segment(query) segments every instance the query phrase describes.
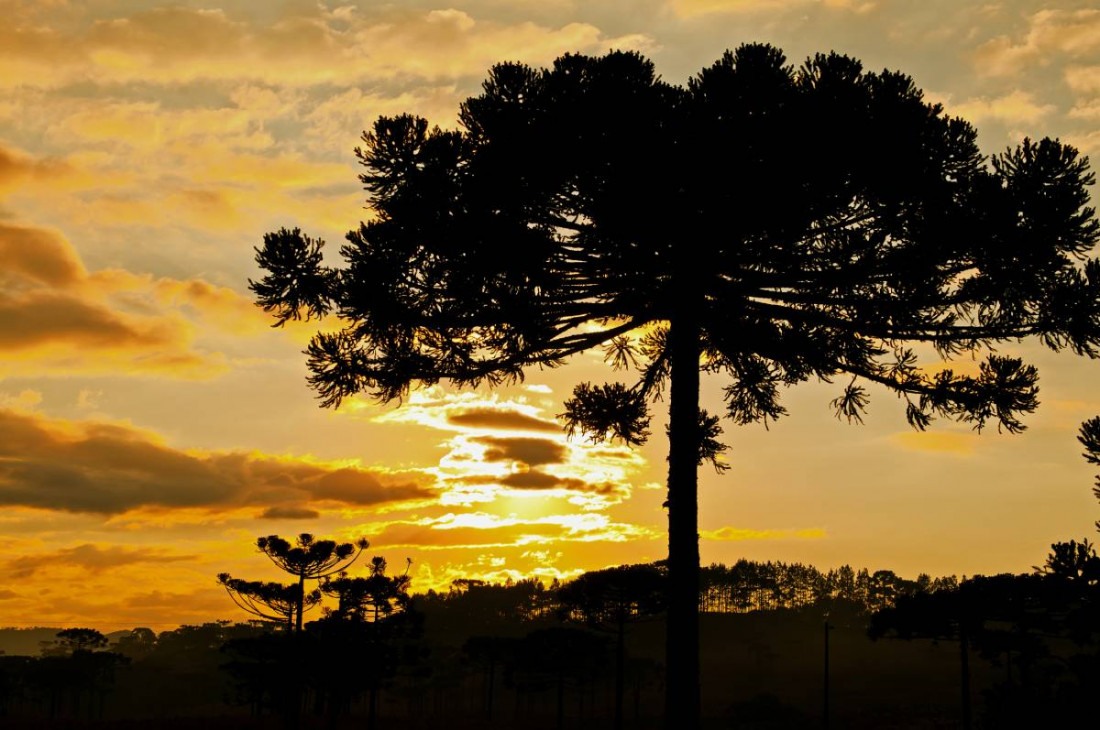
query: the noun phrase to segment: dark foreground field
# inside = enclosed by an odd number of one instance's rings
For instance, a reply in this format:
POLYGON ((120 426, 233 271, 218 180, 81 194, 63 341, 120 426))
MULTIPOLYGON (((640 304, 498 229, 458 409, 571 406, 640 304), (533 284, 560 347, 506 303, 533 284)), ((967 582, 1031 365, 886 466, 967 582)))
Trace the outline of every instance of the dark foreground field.
MULTIPOLYGON (((463 649, 465 637, 425 634, 418 666, 401 671, 377 695, 377 728, 521 728, 525 730, 614 727, 615 692, 614 665, 607 652, 592 653, 580 647, 570 665, 545 664, 546 655, 494 663, 463 649)), ((702 625, 703 710, 707 728, 814 728, 823 726, 825 698, 824 615, 817 610, 704 615, 702 625)), ((832 615, 829 648, 829 726, 837 728, 961 728, 960 652, 956 641, 868 639, 865 614, 832 615)), ((4 728, 201 728, 205 730, 293 727, 296 721, 261 704, 249 706, 239 684, 218 666, 227 660, 222 652, 193 653, 171 667, 140 660, 118 670, 113 689, 90 706, 87 696, 74 706, 71 696, 62 699, 51 722, 44 717, 45 707, 11 705, 0 723, 4 728)), ((663 623, 652 620, 628 626, 623 706, 624 728, 660 727, 663 708, 663 623)), ((368 728, 366 694, 335 714, 307 697, 298 728, 368 728)), ((997 667, 974 654, 970 666, 975 726, 995 726, 982 722, 985 692, 1006 677, 1006 667, 997 667)), ((592 633, 596 645, 606 647, 610 636, 592 633)), ((368 666, 373 658, 364 654, 360 663, 368 666)))

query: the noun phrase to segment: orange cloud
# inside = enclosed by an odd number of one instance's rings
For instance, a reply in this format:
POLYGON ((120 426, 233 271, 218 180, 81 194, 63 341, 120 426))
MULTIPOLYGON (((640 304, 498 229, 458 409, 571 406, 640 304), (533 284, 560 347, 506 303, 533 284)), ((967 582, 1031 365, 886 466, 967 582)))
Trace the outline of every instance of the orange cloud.
POLYGON ((428 518, 417 521, 399 521, 386 524, 377 534, 377 545, 385 544, 387 548, 414 547, 425 550, 503 548, 551 544, 607 542, 617 543, 658 537, 656 532, 640 526, 614 522, 606 515, 593 513, 548 515, 536 517, 502 516, 484 512, 451 513, 435 518, 428 518))
POLYGON ((1004 76, 1019 72, 1032 65, 1049 63, 1053 55, 1060 54, 1074 58, 1089 57, 1100 49, 1100 10, 1092 9, 1075 10, 1043 9, 1031 15, 1028 21, 1028 31, 1022 38, 1014 39, 1006 35, 998 36, 979 47, 974 57, 979 72, 987 75, 1004 76))
POLYGON ((265 509, 260 516, 261 519, 314 519, 320 517, 320 512, 306 507, 296 506, 275 506, 265 509))
POLYGON ((139 626, 152 627, 157 631, 170 629, 182 624, 199 625, 215 617, 222 618, 234 613, 232 605, 228 604, 224 591, 211 579, 209 587, 191 590, 149 589, 139 583, 141 590, 134 590, 134 581, 102 586, 103 590, 74 594, 70 591, 56 595, 47 585, 38 587, 33 593, 16 597, 5 607, 4 622, 9 625, 34 626, 94 626, 106 631, 139 626))
MULTIPOLYGON (((475 392, 449 393, 435 387, 413 392, 406 403, 373 419, 385 423, 411 423, 460 434, 447 440, 448 451, 430 471, 439 479, 441 504, 466 506, 536 492, 545 496, 567 497, 570 502, 587 510, 602 510, 629 497, 632 491, 631 477, 646 464, 642 455, 625 447, 605 444, 599 445, 569 439, 557 422, 545 417, 542 409, 521 398, 513 401, 495 393, 487 396, 475 392)), ((365 401, 352 401, 351 412, 366 410, 365 401)))
POLYGON ((32 414, 0 410, 0 504, 44 509, 111 515, 144 508, 199 508, 214 512, 253 506, 265 508, 263 517, 288 517, 287 506, 316 505, 342 505, 361 506, 427 499, 435 493, 410 476, 253 453, 233 452, 186 452, 169 447, 151 434, 127 425, 86 421, 77 422, 43 418, 32 414))
POLYGON ((56 31, 45 24, 5 24, 0 33, 0 85, 54 88, 75 82, 120 83, 135 81, 171 84, 199 81, 254 81, 279 85, 360 84, 369 79, 413 76, 429 80, 482 74, 488 66, 505 57, 543 64, 566 51, 605 51, 609 48, 647 48, 652 42, 644 35, 609 37, 592 24, 575 22, 554 28, 527 21, 507 23, 477 18, 455 9, 425 11, 386 6, 340 14, 320 8, 287 15, 265 26, 224 10, 162 7, 56 31))
POLYGON ((88 543, 61 549, 31 557, 20 557, 7 562, 4 568, 4 573, 11 578, 21 580, 56 566, 63 566, 67 568, 79 568, 81 572, 97 574, 116 568, 141 563, 165 563, 195 560, 196 556, 171 553, 159 548, 141 547, 112 546, 102 547, 88 543))
POLYGON ((525 437, 505 437, 483 436, 472 438, 471 441, 486 446, 482 459, 486 461, 508 461, 517 462, 531 466, 536 466, 563 462, 567 458, 568 452, 564 444, 548 439, 541 439, 525 437))
MULTIPOLYGON (((671 5, 675 13, 682 17, 706 16, 716 14, 727 14, 774 13, 788 9, 802 8, 814 4, 814 0, 672 0, 671 5)), ((869 0, 820 0, 820 4, 831 10, 845 10, 862 14, 874 10, 878 4, 869 0)))
POLYGON ((201 349, 196 343, 199 323, 208 331, 221 331, 237 335, 267 333, 268 319, 244 297, 225 287, 218 287, 200 279, 179 280, 134 274, 121 270, 87 271, 72 244, 59 232, 38 227, 0 222, 0 347, 5 353, 0 376, 88 373, 134 373, 167 375, 177 377, 208 377, 225 369, 225 356, 201 349))
POLYGON ((485 395, 475 392, 449 392, 437 385, 414 391, 399 407, 377 414, 373 403, 361 398, 351 399, 343 409, 352 413, 364 410, 371 411, 373 420, 384 423, 412 423, 446 431, 475 434, 513 435, 523 436, 525 432, 552 433, 564 438, 564 430, 561 424, 543 414, 543 409, 528 402, 524 398, 503 400, 498 392, 485 395))
POLYGON ((272 225, 273 211, 278 211, 279 225, 289 221, 332 235, 354 224, 363 202, 351 149, 377 115, 416 112, 453 126, 458 105, 494 62, 516 58, 543 65, 565 51, 603 52, 612 47, 643 48, 649 41, 640 35, 613 39, 588 23, 573 23, 557 27, 529 22, 499 22, 456 10, 419 11, 396 6, 360 8, 350 12, 301 5, 283 10, 281 18, 257 20, 242 6, 236 11, 167 7, 132 12, 100 10, 74 18, 43 10, 0 27, 0 88, 7 88, 7 99, 0 103, 0 124, 48 149, 66 150, 64 158, 35 158, 0 147, 0 190, 10 191, 14 210, 67 228, 122 229, 140 226, 243 233, 272 225), (162 92, 189 84, 202 85, 200 99, 162 92), (94 97, 68 92, 75 85, 101 89, 94 97))
POLYGON ((467 408, 459 408, 446 415, 447 423, 462 427, 504 430, 561 432, 563 427, 558 422, 531 416, 526 413, 506 407, 496 408, 479 406, 467 408))
MULTIPOLYGON (((608 482, 596 482, 574 477, 564 477, 538 470, 520 470, 501 475, 472 473, 443 480, 443 484, 453 489, 453 494, 444 494, 444 501, 449 497, 459 498, 470 493, 475 495, 485 491, 491 500, 508 492, 509 496, 521 496, 508 490, 545 492, 554 491, 557 496, 564 496, 569 493, 588 493, 619 501, 630 493, 625 485, 608 482), (463 487, 474 488, 468 492, 463 487), (496 489, 502 487, 507 489, 496 489)), ((607 506, 606 500, 595 500, 594 508, 607 506)))
POLYGON ((1100 94, 1100 65, 1092 65, 1088 66, 1072 66, 1067 68, 1065 72, 1065 79, 1068 86, 1077 94, 1084 95, 1100 94))
POLYGON ((71 172, 70 166, 65 162, 54 159, 36 159, 18 150, 0 144, 0 191, 10 190, 29 181, 50 182, 71 172))

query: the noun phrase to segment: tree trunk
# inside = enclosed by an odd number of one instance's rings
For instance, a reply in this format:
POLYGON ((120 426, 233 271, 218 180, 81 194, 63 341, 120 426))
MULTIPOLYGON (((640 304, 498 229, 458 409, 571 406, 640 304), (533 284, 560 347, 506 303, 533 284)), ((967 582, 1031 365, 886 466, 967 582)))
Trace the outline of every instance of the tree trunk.
POLYGON ((697 730, 700 724, 699 646, 698 589, 699 585, 698 494, 697 473, 699 449, 698 439, 700 375, 700 330, 688 293, 683 292, 681 309, 670 325, 669 338, 671 373, 669 416, 669 465, 668 498, 669 539, 666 653, 666 694, 665 725, 668 730, 697 730))
POLYGON ((484 701, 485 716, 488 721, 492 720, 494 696, 495 672, 495 657, 490 657, 487 679, 487 686, 484 701))
POLYGON ((625 628, 626 618, 623 611, 620 607, 617 626, 615 681, 614 730, 623 730, 624 724, 623 711, 625 688, 625 628))
POLYGON ((296 624, 296 631, 300 634, 303 630, 304 596, 305 577, 304 573, 299 575, 299 593, 297 599, 296 624))
POLYGON ((367 726, 368 730, 374 730, 377 728, 378 690, 377 684, 372 683, 368 691, 367 726))

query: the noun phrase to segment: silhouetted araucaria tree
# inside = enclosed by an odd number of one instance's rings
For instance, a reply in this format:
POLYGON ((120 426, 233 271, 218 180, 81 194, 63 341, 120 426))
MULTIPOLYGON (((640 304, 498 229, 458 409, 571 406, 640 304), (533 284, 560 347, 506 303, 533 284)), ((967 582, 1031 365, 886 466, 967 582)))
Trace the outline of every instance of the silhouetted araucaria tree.
POLYGON ((408 609, 409 600, 408 589, 412 580, 408 573, 412 561, 407 559, 406 570, 402 575, 389 576, 385 574, 387 563, 383 557, 377 555, 372 559, 369 575, 365 577, 349 577, 344 571, 334 578, 328 578, 321 584, 321 592, 338 598, 338 606, 332 613, 333 617, 372 622, 377 622, 408 609))
POLYGON ((257 538, 257 547, 279 568, 298 578, 296 621, 296 631, 302 631, 305 596, 305 580, 322 580, 346 570, 370 544, 364 537, 353 543, 337 543, 331 540, 316 540, 312 534, 301 533, 293 545, 288 541, 275 535, 257 538))
POLYGON ((1075 149, 1052 140, 1030 141, 987 159, 978 150, 974 127, 927 102, 909 77, 897 72, 866 73, 857 60, 837 54, 817 55, 796 68, 773 46, 744 44, 679 87, 660 80, 651 62, 636 53, 561 56, 547 69, 506 62, 492 68, 480 94, 460 105, 460 129, 441 130, 412 115, 378 118, 356 151, 373 218, 348 234, 341 267, 324 266, 321 242, 287 228, 266 235, 256 259, 267 275, 250 285, 259 302, 278 322, 334 314, 343 327, 316 334, 307 350, 311 384, 327 408, 363 391, 384 402, 400 399, 415 384, 496 385, 520 379, 528 366, 551 367, 592 348, 605 348, 614 365, 638 369, 634 383, 579 384, 563 415, 570 432, 640 444, 648 437, 650 401, 669 388, 669 520, 668 721, 680 729, 698 726, 698 587, 697 464, 720 455, 718 419, 699 408, 700 373, 724 376, 727 417, 741 425, 783 416, 779 388, 809 380, 844 381, 834 405, 838 416, 859 421, 873 383, 903 397, 909 424, 922 430, 937 416, 1018 432, 1037 403, 1037 370, 1013 357, 993 354, 993 345, 1033 336, 1049 347, 1094 356, 1100 332, 1100 262, 1084 258, 1099 234, 1086 190, 1093 178, 1075 149), (919 367, 916 345, 932 346, 945 358, 980 358, 976 375, 919 367))
POLYGON ((302 596, 303 586, 298 583, 287 585, 276 582, 255 581, 233 578, 227 573, 219 573, 218 579, 236 605, 245 611, 259 618, 284 624, 288 630, 293 631, 295 627, 295 617, 317 606, 321 600, 321 592, 318 588, 302 596))

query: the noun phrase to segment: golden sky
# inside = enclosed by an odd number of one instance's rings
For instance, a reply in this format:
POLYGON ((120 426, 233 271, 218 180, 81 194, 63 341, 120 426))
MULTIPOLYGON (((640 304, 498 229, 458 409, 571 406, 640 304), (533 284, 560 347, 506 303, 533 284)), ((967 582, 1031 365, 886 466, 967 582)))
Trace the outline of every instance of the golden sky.
MULTIPOLYGON (((589 569, 665 556, 664 438, 639 450, 567 440, 554 418, 575 382, 609 377, 597 352, 498 392, 423 389, 399 407, 354 400, 335 412, 319 409, 304 381, 308 324, 277 331, 251 301, 246 280, 259 276, 252 250, 269 230, 297 226, 335 247, 365 213, 353 149, 375 117, 410 112, 453 127, 460 101, 478 91, 488 66, 508 59, 543 65, 562 53, 634 49, 652 57, 663 79, 680 84, 731 47, 758 40, 780 46, 793 63, 829 49, 856 56, 871 70, 901 69, 950 113, 972 121, 988 154, 1030 137, 1057 136, 1100 159, 1100 11, 1089 2, 902 0, 480 0, 473 2, 143 2, 136 0, 0 0, 0 500, 0 626, 89 625, 109 629, 241 618, 214 577, 221 571, 252 579, 279 577, 253 545, 257 535, 309 533, 348 540, 363 536, 396 567, 411 557, 414 590, 445 587, 453 578, 568 577, 589 569)), ((897 398, 875 389, 864 426, 836 421, 829 406, 837 386, 808 383, 785 394, 789 416, 772 426, 727 427, 729 473, 701 469, 700 525, 703 563, 751 558, 892 569, 904 575, 1018 572, 1042 561, 1051 542, 1090 535, 1100 510, 1091 494, 1092 475, 1073 436, 1081 420, 1100 413, 1100 364, 1023 345, 1013 349, 1040 367, 1042 405, 1019 437, 939 422, 922 435, 908 430, 897 398)), ((704 382, 704 406, 721 413, 721 381, 704 382)))

